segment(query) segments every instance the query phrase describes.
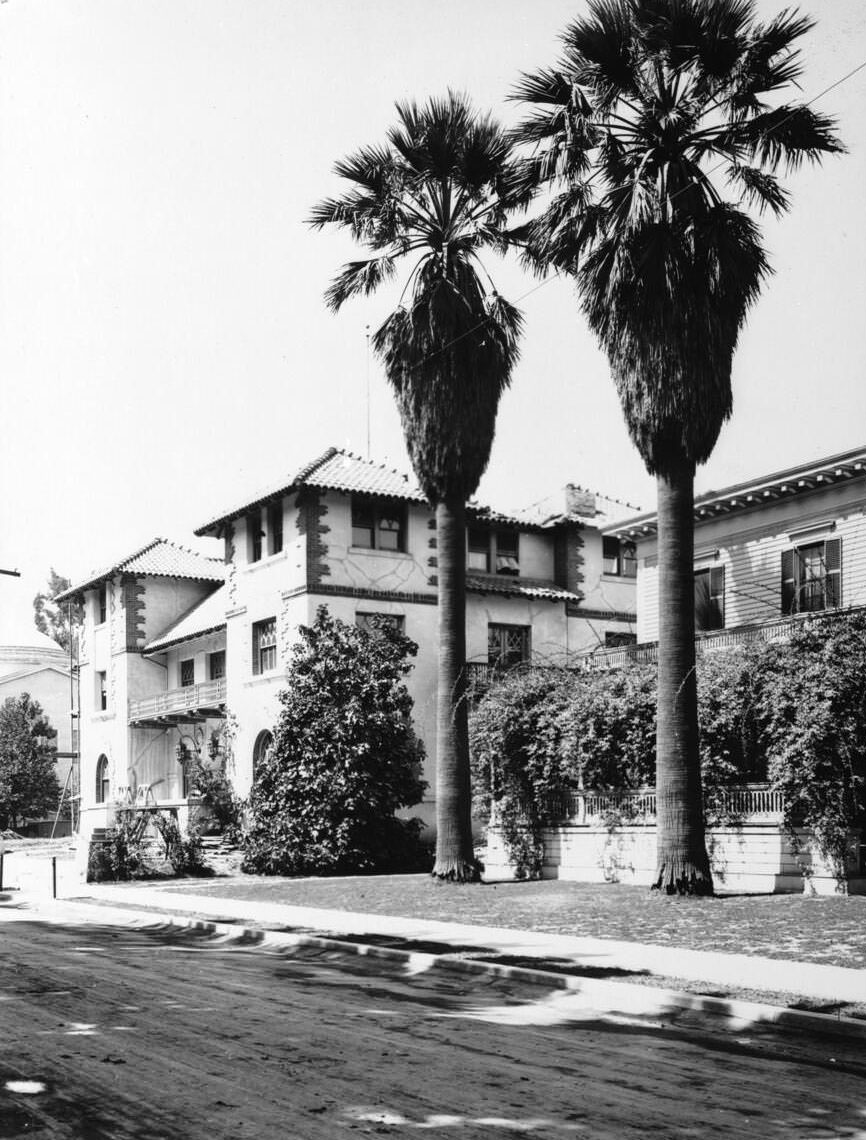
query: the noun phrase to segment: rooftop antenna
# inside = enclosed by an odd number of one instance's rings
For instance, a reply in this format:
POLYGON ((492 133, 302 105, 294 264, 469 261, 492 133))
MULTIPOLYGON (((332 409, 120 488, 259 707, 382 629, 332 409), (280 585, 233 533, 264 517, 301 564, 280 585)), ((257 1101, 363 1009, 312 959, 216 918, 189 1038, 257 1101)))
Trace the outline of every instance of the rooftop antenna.
POLYGON ((371 461, 371 426, 370 403, 370 324, 365 325, 366 333, 366 422, 367 460, 371 461))

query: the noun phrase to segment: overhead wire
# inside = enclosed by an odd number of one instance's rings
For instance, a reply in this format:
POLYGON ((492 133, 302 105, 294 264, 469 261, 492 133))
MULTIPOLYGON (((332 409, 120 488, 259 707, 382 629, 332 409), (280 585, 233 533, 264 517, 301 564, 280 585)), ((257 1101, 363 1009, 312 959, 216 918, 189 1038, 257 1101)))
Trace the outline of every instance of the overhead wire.
MULTIPOLYGON (((474 325, 432 352, 410 367, 414 370, 421 367, 431 360, 482 328, 492 317, 485 317, 474 325)), ((797 108, 810 106, 831 91, 840 86, 866 67, 866 61, 864 61, 797 108)), ((563 275, 560 269, 556 271, 516 298, 514 304, 518 304, 563 275)), ((691 180, 670 196, 672 200, 693 187, 696 183, 691 180)), ((792 118, 796 113, 796 109, 769 129, 777 130, 792 118)), ((626 182, 609 189, 608 194, 629 188, 634 183, 626 182)), ((710 177, 727 164, 723 161, 707 171, 705 176, 710 177)))

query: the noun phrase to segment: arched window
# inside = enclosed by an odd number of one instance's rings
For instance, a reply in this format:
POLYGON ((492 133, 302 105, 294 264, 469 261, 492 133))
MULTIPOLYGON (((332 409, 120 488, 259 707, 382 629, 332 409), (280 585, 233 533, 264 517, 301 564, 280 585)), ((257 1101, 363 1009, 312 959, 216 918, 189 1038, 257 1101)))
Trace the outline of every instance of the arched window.
POLYGON ((253 754, 253 779, 255 779, 258 770, 260 766, 267 758, 271 750, 273 743, 273 734, 268 730, 263 730, 257 737, 254 745, 253 754))
POLYGON ((95 798, 97 803, 104 803, 108 800, 110 783, 108 772, 108 758, 102 753, 98 759, 96 767, 95 788, 95 798))

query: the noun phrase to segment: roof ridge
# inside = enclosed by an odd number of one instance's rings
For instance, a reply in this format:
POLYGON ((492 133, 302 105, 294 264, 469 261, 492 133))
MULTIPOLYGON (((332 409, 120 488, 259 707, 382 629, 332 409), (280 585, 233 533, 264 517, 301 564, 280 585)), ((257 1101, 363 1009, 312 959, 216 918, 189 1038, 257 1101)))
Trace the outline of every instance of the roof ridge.
POLYGON ((410 475, 396 467, 390 466, 384 462, 378 462, 368 457, 367 458, 350 451, 345 448, 334 449, 334 454, 341 454, 358 462, 365 464, 378 470, 384 471, 402 478, 405 482, 410 483, 410 475))
POLYGON ((341 453, 341 449, 334 446, 329 446, 325 452, 311 462, 307 463, 295 476, 289 486, 294 486, 299 483, 304 482, 319 468, 336 455, 341 453))

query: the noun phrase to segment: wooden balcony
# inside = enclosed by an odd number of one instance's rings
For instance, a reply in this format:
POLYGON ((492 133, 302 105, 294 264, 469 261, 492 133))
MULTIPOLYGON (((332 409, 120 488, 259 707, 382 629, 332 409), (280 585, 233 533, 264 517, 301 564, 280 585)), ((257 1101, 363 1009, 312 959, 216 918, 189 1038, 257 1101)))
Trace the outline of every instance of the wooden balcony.
POLYGON ((185 724, 201 723, 208 718, 225 718, 226 684, 225 678, 214 680, 161 692, 146 698, 129 702, 128 721, 131 726, 154 728, 185 724))

